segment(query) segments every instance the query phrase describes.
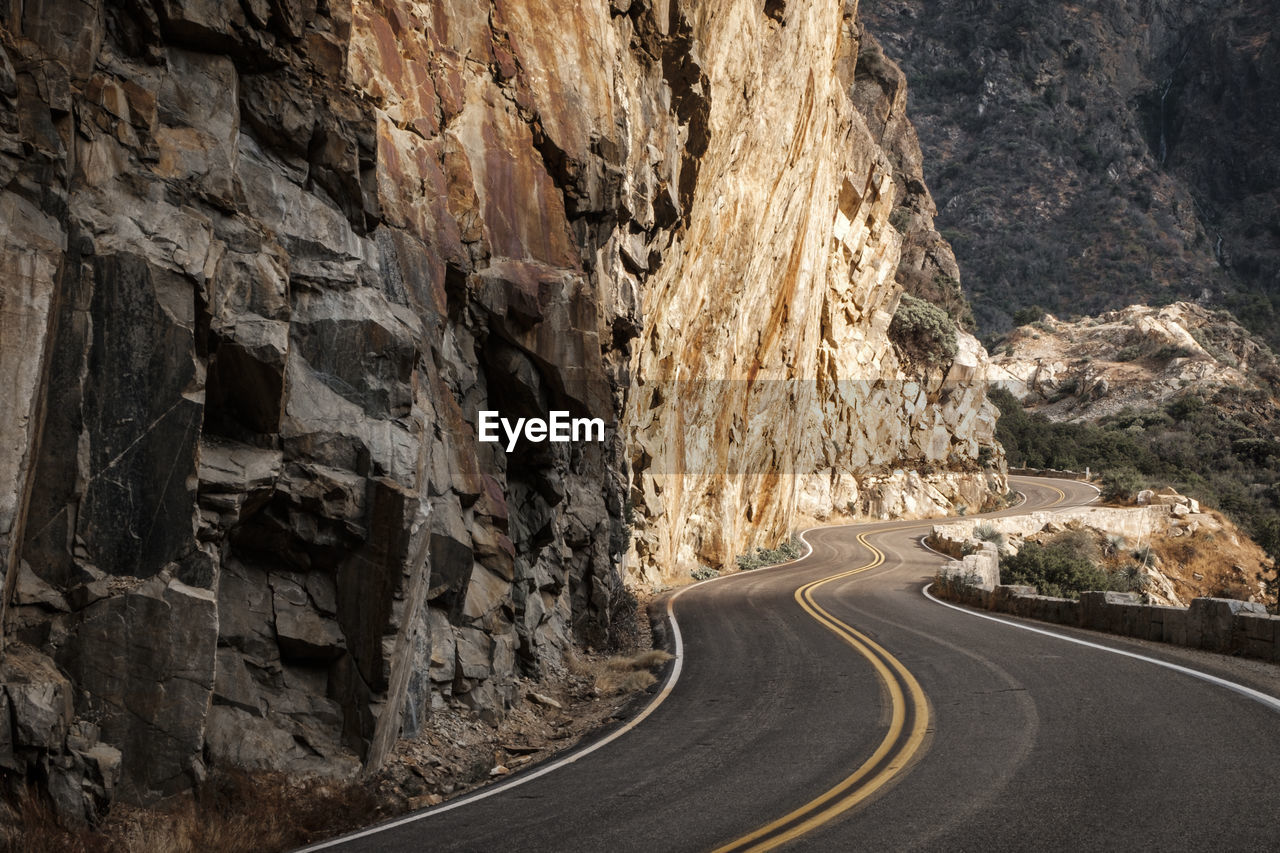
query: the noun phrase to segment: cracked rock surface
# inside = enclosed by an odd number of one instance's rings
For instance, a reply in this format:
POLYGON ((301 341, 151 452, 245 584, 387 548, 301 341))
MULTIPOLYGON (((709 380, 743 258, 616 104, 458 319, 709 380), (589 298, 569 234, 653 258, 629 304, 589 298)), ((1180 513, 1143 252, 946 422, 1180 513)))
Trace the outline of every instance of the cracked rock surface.
POLYGON ((563 662, 574 644, 606 649, 627 630, 628 582, 675 580, 785 534, 800 515, 930 513, 1004 489, 981 379, 986 353, 962 333, 954 363, 930 370, 911 365, 886 336, 900 294, 899 257, 927 276, 955 268, 935 230, 897 75, 860 79, 856 3, 774 4, 578 3, 572 15, 546 0, 257 2, 34 0, 0 10, 0 384, 0 562, 6 574, 5 659, 31 659, 31 676, 6 672, 0 766, 51 780, 60 812, 86 821, 112 796, 143 804, 188 788, 213 765, 343 774, 378 765, 437 708, 452 706, 496 718, 520 699, 519 683, 563 662), (505 447, 476 440, 479 411, 531 418, 559 410, 606 420, 606 441, 505 447))

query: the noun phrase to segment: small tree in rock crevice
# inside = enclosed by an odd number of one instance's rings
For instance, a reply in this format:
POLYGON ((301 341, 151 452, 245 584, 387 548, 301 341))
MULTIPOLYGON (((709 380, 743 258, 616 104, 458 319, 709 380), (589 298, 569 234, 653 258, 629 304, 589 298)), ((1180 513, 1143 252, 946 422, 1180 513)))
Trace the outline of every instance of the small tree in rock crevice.
POLYGON ((889 337, 910 363, 927 369, 948 366, 954 359, 958 351, 956 324, 946 312, 928 302, 904 293, 889 328, 889 337))

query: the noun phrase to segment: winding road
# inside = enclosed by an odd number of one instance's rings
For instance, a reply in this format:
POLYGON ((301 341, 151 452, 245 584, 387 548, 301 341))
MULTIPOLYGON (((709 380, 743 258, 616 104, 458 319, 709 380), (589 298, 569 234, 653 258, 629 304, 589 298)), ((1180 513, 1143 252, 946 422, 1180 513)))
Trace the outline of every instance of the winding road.
MULTIPOLYGON (((733 851, 786 849, 822 851, 1181 850, 1280 850, 1280 707, 1136 656, 1165 661, 1229 679, 1271 696, 1280 695, 1280 670, 1269 664, 1246 669, 1227 658, 1086 632, 990 618, 932 601, 922 594, 941 559, 917 543, 932 521, 819 528, 805 534, 813 552, 798 562, 687 587, 670 600, 683 653, 637 720, 572 754, 464 798, 312 848, 351 851, 733 851)), ((1096 491, 1072 481, 1015 479, 1027 502, 1000 515, 1088 503, 1096 491)))

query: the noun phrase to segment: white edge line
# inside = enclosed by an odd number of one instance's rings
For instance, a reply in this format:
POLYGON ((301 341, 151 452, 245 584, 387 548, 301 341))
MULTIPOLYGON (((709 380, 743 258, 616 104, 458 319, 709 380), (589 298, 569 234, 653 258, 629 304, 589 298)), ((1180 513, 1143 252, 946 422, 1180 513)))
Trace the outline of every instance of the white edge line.
POLYGON ((968 615, 1094 649, 1134 659, 1172 670, 1238 693, 1262 704, 1272 710, 1280 712, 1280 700, 1270 695, 1238 683, 1194 669, 1133 652, 1123 650, 985 614, 938 599, 929 592, 933 584, 928 584, 921 590, 924 596, 935 603, 968 615))
POLYGON ((614 732, 590 745, 528 772, 519 774, 508 781, 487 787, 444 804, 299 849, 293 853, 309 853, 334 847, 374 835, 491 797, 539 778, 565 766, 570 765, 604 747, 631 731, 653 713, 665 700, 673 690, 682 672, 684 659, 683 639, 674 612, 674 602, 681 595, 694 587, 733 577, 756 575, 761 572, 793 565, 809 557, 813 552, 812 546, 804 536, 815 528, 806 529, 798 534, 806 549, 806 553, 790 561, 749 571, 741 571, 719 576, 682 587, 669 597, 666 604, 666 615, 671 626, 674 649, 674 663, 661 689, 640 713, 614 732))

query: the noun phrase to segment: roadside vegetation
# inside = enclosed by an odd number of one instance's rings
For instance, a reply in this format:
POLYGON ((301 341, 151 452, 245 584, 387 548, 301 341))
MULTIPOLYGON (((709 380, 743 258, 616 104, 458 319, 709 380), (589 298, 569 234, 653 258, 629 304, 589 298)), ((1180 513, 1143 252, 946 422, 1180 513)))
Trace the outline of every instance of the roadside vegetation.
POLYGON ((989 523, 981 523, 976 526, 974 530, 974 535, 978 540, 990 543, 994 545, 998 548, 1005 544, 1005 536, 993 525, 989 523))
POLYGON ((1082 530, 1065 530, 1045 543, 1026 542, 1015 555, 1002 556, 1000 562, 1001 582, 1005 584, 1035 586, 1041 595, 1077 599, 1083 591, 1144 592, 1147 586, 1141 563, 1150 559, 1149 553, 1122 554, 1119 550, 1105 556, 1089 532, 1082 530))
POLYGON ((7 798, 0 811, 0 850, 27 853, 125 853, 221 851, 244 853, 288 850, 368 824, 387 815, 373 788, 358 780, 292 779, 281 773, 232 771, 212 773, 189 798, 177 798, 166 807, 147 810, 115 805, 101 827, 69 830, 59 825, 44 799, 27 790, 7 798))
POLYGON ((744 571, 752 570, 791 561, 801 556, 804 552, 804 547, 797 533, 792 535, 775 549, 757 548, 736 558, 736 563, 739 570, 744 571))
MULTIPOLYGON (((1016 398, 1005 389, 993 389, 988 396, 1002 411, 996 431, 1011 467, 1051 468, 1082 471, 1087 466, 1102 477, 1105 499, 1122 502, 1132 499, 1139 489, 1169 485, 1209 506, 1219 508, 1263 548, 1274 565, 1280 556, 1280 421, 1271 402, 1258 392, 1226 388, 1209 397, 1185 395, 1156 410, 1124 411, 1093 424, 1051 422, 1045 416, 1026 412, 1016 398)), ((1273 570, 1272 595, 1280 593, 1273 570)))
POLYGON ((951 316, 941 308, 904 292, 889 327, 889 337, 910 363, 927 368, 941 367, 953 361, 958 350, 956 325, 951 316))

